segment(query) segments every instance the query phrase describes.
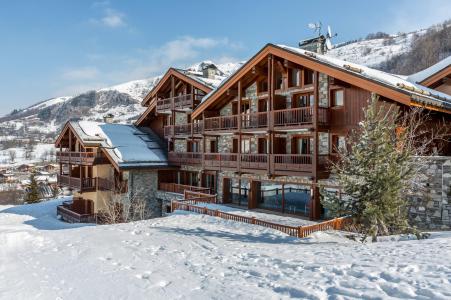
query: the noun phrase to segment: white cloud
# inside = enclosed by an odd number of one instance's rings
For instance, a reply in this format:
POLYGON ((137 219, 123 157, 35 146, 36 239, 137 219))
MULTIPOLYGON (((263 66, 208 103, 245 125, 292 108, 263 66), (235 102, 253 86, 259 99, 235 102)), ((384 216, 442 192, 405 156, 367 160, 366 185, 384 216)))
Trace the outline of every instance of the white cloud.
POLYGON ((170 67, 186 67, 206 59, 212 60, 217 63, 234 62, 240 61, 231 55, 237 48, 236 43, 233 43, 226 38, 220 38, 183 36, 179 38, 169 41, 159 47, 151 47, 139 49, 122 56, 113 55, 113 56, 100 53, 86 54, 87 58, 93 66, 80 67, 64 71, 56 83, 59 87, 57 90, 60 95, 73 95, 85 91, 93 89, 97 89, 128 81, 146 78, 162 74, 170 67))
POLYGON ((94 79, 98 77, 99 73, 98 69, 94 67, 83 67, 81 68, 73 69, 65 71, 62 75, 62 79, 63 78, 67 80, 89 80, 94 79))
POLYGON ((103 25, 108 27, 113 28, 121 27, 126 25, 126 23, 124 20, 124 14, 121 13, 112 9, 108 8, 105 12, 106 15, 102 18, 101 17, 101 21, 103 25))

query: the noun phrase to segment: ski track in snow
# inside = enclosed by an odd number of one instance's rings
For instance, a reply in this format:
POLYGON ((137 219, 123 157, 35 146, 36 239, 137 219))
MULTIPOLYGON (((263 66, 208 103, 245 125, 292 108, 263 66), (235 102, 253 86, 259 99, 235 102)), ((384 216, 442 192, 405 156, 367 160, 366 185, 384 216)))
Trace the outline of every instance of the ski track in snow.
POLYGON ((429 240, 388 241, 372 244, 363 244, 348 240, 335 233, 318 233, 307 239, 296 239, 266 228, 228 221, 212 217, 181 212, 168 217, 125 224, 99 226, 67 224, 55 219, 55 207, 61 200, 34 205, 0 207, 0 299, 284 299, 295 298, 318 299, 451 299, 451 232, 434 233, 429 240))

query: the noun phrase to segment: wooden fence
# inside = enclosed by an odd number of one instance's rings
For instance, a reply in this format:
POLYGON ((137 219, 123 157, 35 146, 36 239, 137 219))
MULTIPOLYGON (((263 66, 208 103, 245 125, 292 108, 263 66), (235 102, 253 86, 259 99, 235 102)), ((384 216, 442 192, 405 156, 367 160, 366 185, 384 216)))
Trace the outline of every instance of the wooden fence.
POLYGON ((277 230, 294 237, 303 238, 317 231, 336 230, 342 230, 349 219, 345 217, 337 218, 327 221, 311 225, 303 226, 290 226, 261 220, 254 217, 249 217, 223 212, 219 210, 208 209, 207 207, 196 206, 195 203, 216 203, 216 195, 213 200, 212 195, 203 194, 207 196, 203 198, 198 193, 186 191, 184 200, 173 200, 171 203, 171 211, 182 210, 207 215, 244 223, 257 225, 277 230), (198 197, 191 197, 196 193, 198 197), (187 192, 190 198, 186 198, 187 192))

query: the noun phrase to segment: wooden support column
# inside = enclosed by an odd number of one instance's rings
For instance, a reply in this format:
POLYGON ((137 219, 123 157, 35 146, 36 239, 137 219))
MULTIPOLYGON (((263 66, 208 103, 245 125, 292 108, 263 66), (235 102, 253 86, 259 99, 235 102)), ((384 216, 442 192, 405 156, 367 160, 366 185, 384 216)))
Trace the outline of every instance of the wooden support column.
POLYGON ((171 107, 172 125, 175 125, 175 108, 174 104, 175 90, 175 81, 174 76, 171 76, 171 89, 170 93, 171 101, 171 107))
POLYGON ((241 161, 242 145, 242 141, 241 122, 241 109, 242 93, 241 80, 239 80, 238 83, 238 109, 237 107, 238 113, 238 121, 237 119, 238 125, 238 135, 239 133, 238 140, 238 160, 237 158, 238 166, 238 172, 241 173, 241 161))
POLYGON ((274 164, 272 163, 274 159, 274 116, 274 109, 275 87, 275 74, 274 57, 271 55, 269 55, 268 60, 268 110, 270 111, 269 116, 270 118, 268 132, 268 140, 269 144, 268 151, 268 174, 271 176, 274 172, 274 164))
POLYGON ((315 220, 320 219, 321 208, 319 190, 317 183, 318 183, 318 177, 319 155, 319 143, 318 120, 318 116, 319 92, 319 75, 317 71, 314 71, 314 99, 313 114, 312 118, 314 131, 313 136, 313 151, 312 180, 312 194, 310 214, 310 219, 315 220))

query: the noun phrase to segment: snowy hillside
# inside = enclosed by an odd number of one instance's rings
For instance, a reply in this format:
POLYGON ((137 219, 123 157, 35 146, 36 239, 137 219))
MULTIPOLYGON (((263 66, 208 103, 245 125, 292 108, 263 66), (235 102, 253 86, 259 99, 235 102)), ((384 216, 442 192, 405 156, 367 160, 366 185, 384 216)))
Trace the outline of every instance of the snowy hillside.
POLYGON ((431 238, 426 240, 384 241, 373 244, 363 244, 351 241, 336 233, 318 233, 308 239, 296 239, 266 228, 196 214, 178 213, 168 217, 126 224, 97 226, 63 223, 55 218, 57 201, 50 201, 39 204, 18 206, 0 206, 0 298, 5 299, 230 299, 391 299, 397 298, 420 299, 451 299, 451 264, 451 232, 433 233, 431 238))
POLYGON ((351 62, 371 67, 376 67, 385 61, 396 55, 399 55, 408 52, 411 48, 412 42, 414 38, 423 34, 427 31, 425 30, 421 30, 417 31, 404 34, 391 35, 387 37, 358 41, 348 44, 342 46, 338 45, 326 54, 351 62))

